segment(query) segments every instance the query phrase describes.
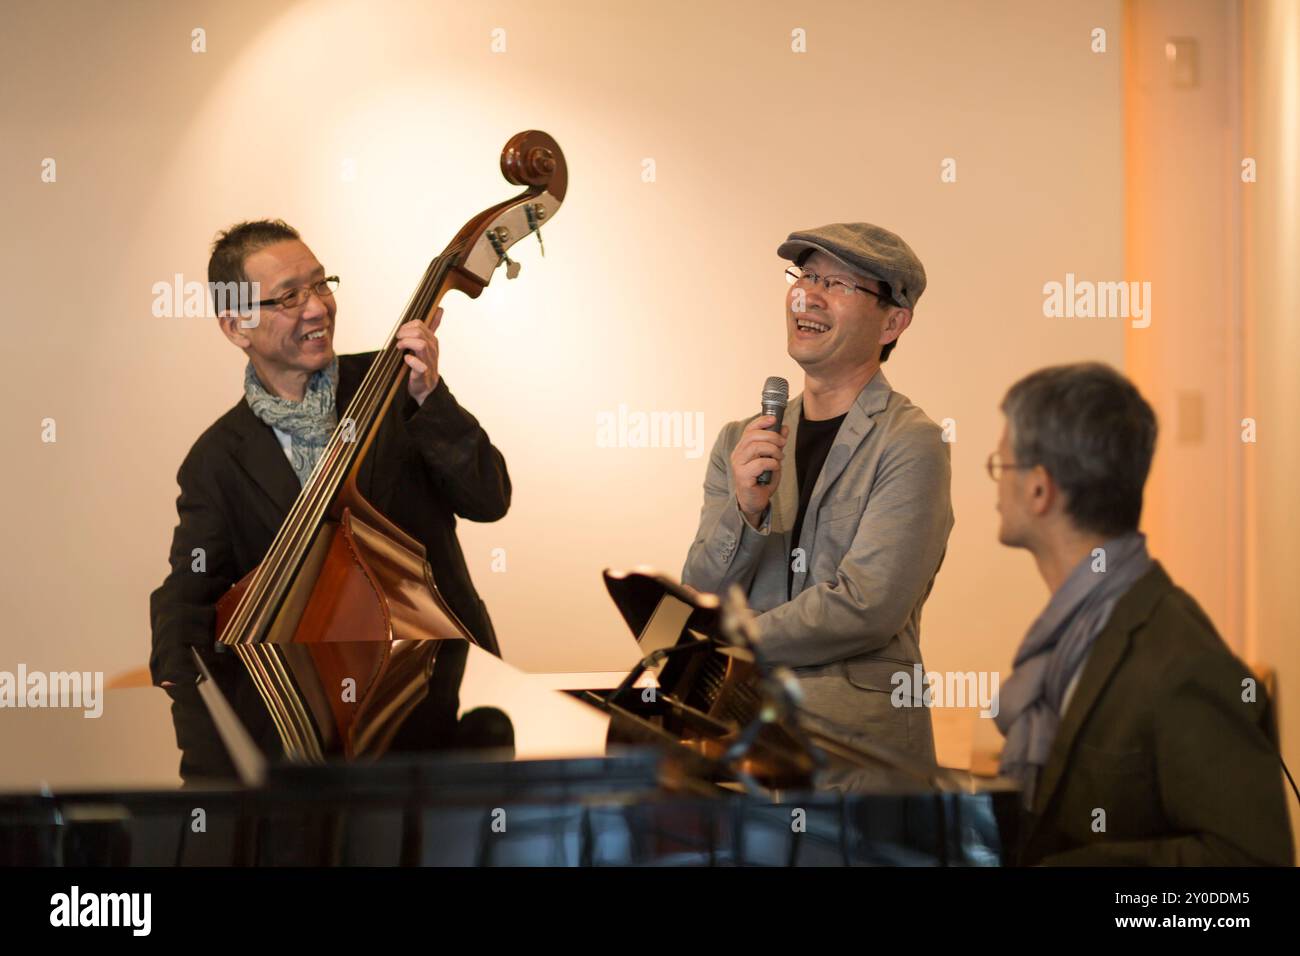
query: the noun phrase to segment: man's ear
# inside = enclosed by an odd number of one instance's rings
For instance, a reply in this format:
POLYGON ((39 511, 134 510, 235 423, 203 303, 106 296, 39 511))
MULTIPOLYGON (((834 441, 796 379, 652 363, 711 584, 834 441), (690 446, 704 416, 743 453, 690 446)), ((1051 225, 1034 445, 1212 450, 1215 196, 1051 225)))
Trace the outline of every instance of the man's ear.
POLYGON ((258 318, 256 314, 249 316, 241 316, 237 313, 229 310, 223 310, 217 317, 222 332, 231 343, 242 350, 246 350, 251 344, 251 340, 248 334, 248 330, 255 327, 258 318))
POLYGON ((895 341, 910 324, 912 317, 912 310, 896 306, 890 306, 886 317, 882 324, 882 328, 879 342, 882 346, 895 341))
POLYGON ((1030 500, 1029 507, 1036 516, 1046 515, 1062 497, 1062 491, 1045 468, 1041 465, 1037 465, 1028 471, 1030 500))

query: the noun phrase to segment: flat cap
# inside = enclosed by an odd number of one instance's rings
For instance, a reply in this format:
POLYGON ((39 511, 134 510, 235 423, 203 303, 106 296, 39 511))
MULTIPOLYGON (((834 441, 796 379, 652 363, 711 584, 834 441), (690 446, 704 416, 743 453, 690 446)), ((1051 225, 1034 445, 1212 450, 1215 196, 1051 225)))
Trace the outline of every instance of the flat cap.
POLYGON ((869 223, 837 223, 813 229, 794 232, 777 249, 779 256, 797 263, 806 251, 815 250, 829 254, 869 277, 888 284, 893 301, 900 306, 912 309, 927 285, 924 266, 909 246, 897 234, 869 223))

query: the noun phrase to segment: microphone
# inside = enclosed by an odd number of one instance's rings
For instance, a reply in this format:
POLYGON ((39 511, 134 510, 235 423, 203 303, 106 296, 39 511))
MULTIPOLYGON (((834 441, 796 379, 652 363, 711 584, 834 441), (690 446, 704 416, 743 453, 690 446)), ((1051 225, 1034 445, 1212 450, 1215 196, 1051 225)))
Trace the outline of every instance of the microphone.
MULTIPOLYGON (((763 416, 775 416, 775 423, 767 429, 779 433, 782 425, 783 416, 788 400, 789 385, 786 379, 776 376, 767 378, 761 394, 761 407, 763 416)), ((757 485, 769 485, 772 478, 771 470, 762 472, 757 479, 757 485)))

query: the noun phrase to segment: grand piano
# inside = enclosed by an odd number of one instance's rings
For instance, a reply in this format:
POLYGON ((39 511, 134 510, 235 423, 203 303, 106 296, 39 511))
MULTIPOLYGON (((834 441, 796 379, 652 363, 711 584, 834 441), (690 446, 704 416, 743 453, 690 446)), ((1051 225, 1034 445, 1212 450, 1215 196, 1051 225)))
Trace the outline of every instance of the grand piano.
POLYGON ((646 657, 614 686, 550 688, 472 644, 457 642, 454 652, 437 654, 438 683, 458 687, 458 734, 437 748, 393 753, 370 763, 307 764, 268 760, 249 739, 211 681, 201 690, 240 775, 237 780, 192 781, 181 787, 136 782, 127 772, 77 778, 0 793, 0 863, 12 866, 544 865, 765 866, 846 865, 995 866, 1011 861, 1019 794, 1006 782, 905 759, 856 736, 810 726, 801 713, 797 679, 762 660, 742 598, 697 594, 650 570, 605 572, 606 587, 646 657))

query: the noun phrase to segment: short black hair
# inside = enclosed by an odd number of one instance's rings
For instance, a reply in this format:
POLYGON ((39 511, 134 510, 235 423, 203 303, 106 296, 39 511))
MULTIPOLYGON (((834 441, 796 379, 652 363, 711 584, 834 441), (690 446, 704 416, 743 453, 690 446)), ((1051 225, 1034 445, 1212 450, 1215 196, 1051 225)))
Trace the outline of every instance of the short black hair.
POLYGON ((300 239, 299 232, 281 219, 268 220, 263 219, 238 223, 219 233, 213 244, 208 265, 208 276, 209 288, 218 309, 222 309, 223 299, 219 293, 226 289, 234 288, 233 283, 245 284, 248 280, 244 267, 247 257, 265 247, 283 241, 300 239))
POLYGON ((1143 491, 1154 453, 1158 427, 1155 412, 1129 380, 1106 364, 1092 362, 1048 367, 1024 377, 1009 389, 1001 405, 1010 426, 1015 464, 1028 466, 1042 465, 1066 494, 1066 510, 1080 529, 1111 537, 1137 530, 1143 505, 1143 491))
MULTIPOLYGON (((880 284, 880 294, 881 298, 877 300, 877 304, 883 310, 898 306, 892 299, 892 291, 888 283, 878 280, 880 284)), ((879 361, 883 364, 898 343, 900 338, 896 338, 882 347, 879 361)))

